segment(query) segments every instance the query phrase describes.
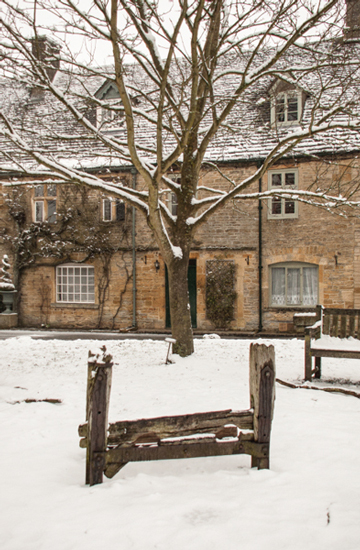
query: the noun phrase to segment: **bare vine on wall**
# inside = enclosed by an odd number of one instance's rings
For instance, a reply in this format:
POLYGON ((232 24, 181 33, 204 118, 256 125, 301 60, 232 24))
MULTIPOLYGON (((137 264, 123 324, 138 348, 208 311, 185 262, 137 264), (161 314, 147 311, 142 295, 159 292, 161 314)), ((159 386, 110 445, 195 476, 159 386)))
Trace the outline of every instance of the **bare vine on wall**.
MULTIPOLYGON (((48 259, 52 259, 51 265, 57 265, 68 262, 84 263, 96 258, 101 260, 102 268, 98 280, 99 313, 97 325, 100 329, 103 319, 104 307, 109 293, 111 261, 115 254, 129 250, 130 225, 126 219, 115 225, 101 221, 101 197, 90 197, 89 188, 71 185, 58 187, 56 215, 56 223, 42 222, 33 222, 29 196, 31 192, 30 188, 18 187, 10 188, 5 197, 7 211, 4 215, 10 220, 2 225, 10 229, 1 235, 2 242, 14 255, 14 277, 17 287, 21 291, 21 276, 28 268, 41 266, 46 258, 46 265, 49 266, 48 259)), ((40 292, 40 309, 46 325, 49 317, 47 304, 51 297, 40 292)), ((113 325, 120 310, 118 307, 113 317, 113 325)), ((129 273, 126 267, 126 287, 129 279, 129 273)), ((120 296, 120 308, 122 304, 122 296, 120 296)))
POLYGON ((214 324, 215 328, 227 328, 230 323, 234 318, 234 307, 237 294, 235 290, 235 264, 233 260, 210 260, 206 262, 206 308, 207 318, 214 324))
POLYGON ((112 329, 114 328, 116 319, 118 315, 122 308, 123 304, 124 297, 126 293, 128 286, 129 283, 133 276, 133 272, 132 271, 130 272, 126 262, 125 256, 125 252, 123 251, 121 255, 122 265, 123 266, 118 266, 119 268, 123 267, 125 274, 125 280, 123 288, 120 293, 120 298, 118 307, 112 319, 112 329))

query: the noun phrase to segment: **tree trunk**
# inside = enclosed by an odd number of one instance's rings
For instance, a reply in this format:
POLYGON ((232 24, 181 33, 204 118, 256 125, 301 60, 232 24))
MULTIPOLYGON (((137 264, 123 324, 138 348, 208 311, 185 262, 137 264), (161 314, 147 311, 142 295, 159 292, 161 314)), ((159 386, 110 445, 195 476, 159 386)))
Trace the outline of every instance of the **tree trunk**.
POLYGON ((188 265, 189 259, 187 254, 185 258, 180 259, 176 259, 168 265, 169 295, 172 333, 173 338, 177 340, 173 348, 173 352, 178 354, 183 357, 190 355, 194 352, 189 299, 188 286, 188 265))

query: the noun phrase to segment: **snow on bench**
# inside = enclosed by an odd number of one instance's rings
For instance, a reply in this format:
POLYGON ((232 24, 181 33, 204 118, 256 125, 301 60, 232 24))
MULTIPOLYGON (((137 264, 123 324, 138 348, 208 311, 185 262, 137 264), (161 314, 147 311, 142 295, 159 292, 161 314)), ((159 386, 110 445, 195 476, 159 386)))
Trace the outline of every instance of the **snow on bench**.
POLYGON ((305 380, 311 380, 312 377, 321 378, 321 357, 346 358, 360 359, 360 309, 350 309, 324 308, 321 306, 317 306, 317 320, 315 324, 305 329, 305 380), (315 368, 312 370, 312 357, 315 357, 315 368))

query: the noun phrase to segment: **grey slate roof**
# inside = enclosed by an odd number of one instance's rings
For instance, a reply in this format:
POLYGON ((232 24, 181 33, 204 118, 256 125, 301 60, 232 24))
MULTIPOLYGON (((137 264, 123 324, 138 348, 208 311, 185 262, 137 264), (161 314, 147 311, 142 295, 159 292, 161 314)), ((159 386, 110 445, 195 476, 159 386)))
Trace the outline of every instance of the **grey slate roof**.
MULTIPOLYGON (((326 81, 327 87, 320 95, 321 114, 331 107, 336 95, 342 99, 338 102, 339 109, 334 120, 345 125, 350 117, 357 122, 359 113, 360 71, 357 64, 360 57, 360 45, 355 44, 351 46, 327 46, 331 55, 338 56, 338 67, 325 66, 315 73, 305 71, 288 75, 304 93, 306 98, 301 123, 290 127, 270 127, 270 98, 269 91, 277 80, 275 76, 267 76, 257 81, 244 95, 243 99, 235 106, 224 127, 220 129, 207 150, 205 160, 213 162, 237 162, 250 161, 265 157, 279 142, 279 138, 298 131, 309 124, 315 100, 321 90, 322 83, 326 81), (340 108, 353 100, 351 111, 340 108)), ((19 133, 40 152, 62 161, 68 166, 83 168, 106 168, 126 166, 131 164, 88 133, 50 92, 42 92, 15 80, 1 79, 0 84, 3 110, 19 133)), ((335 154, 360 151, 360 133, 358 129, 336 128, 325 133, 306 138, 297 144, 287 156, 296 156, 326 154, 335 154)), ((107 81, 101 76, 92 76, 82 80, 78 77, 70 79, 67 74, 59 72, 54 83, 90 121, 95 122, 93 97, 100 97, 96 92, 105 90, 107 81), (88 102, 81 99, 85 86, 89 95, 88 102)), ((35 170, 36 162, 29 157, 28 153, 19 151, 12 143, 2 137, 0 143, 0 173, 17 169, 22 162, 35 170)), ((228 75, 221 79, 216 89, 217 99, 229 97, 239 84, 245 60, 229 58, 222 68, 226 73, 227 66, 238 64, 238 76, 228 75)), ((144 97, 154 97, 155 93, 144 72, 135 66, 129 66, 128 82, 143 91, 143 97, 137 96, 138 109, 149 108, 144 97)), ((137 145, 147 148, 156 146, 154 126, 144 118, 136 117, 137 145)), ((311 56, 304 53, 300 58, 298 51, 277 64, 279 71, 288 66, 306 68, 311 56)), ((125 125, 117 121, 106 126, 106 135, 124 143, 126 139, 125 125)), ((164 149, 170 151, 174 144, 174 137, 164 132, 164 149)), ((204 130, 211 119, 205 117, 203 124, 204 130)), ((148 152, 144 155, 151 160, 152 155, 148 152)))

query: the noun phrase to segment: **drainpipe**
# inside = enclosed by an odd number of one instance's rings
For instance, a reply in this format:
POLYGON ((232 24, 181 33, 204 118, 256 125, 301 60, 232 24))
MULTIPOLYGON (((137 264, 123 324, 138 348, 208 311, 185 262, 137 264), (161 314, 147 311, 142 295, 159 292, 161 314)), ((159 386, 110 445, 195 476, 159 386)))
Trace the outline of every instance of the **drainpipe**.
MULTIPOLYGON (((133 293, 133 316, 132 327, 136 328, 136 295, 137 291, 136 284, 136 209, 133 205, 132 210, 132 261, 133 285, 132 289, 133 293)), ((131 169, 132 177, 132 187, 135 191, 136 187, 137 177, 137 173, 135 168, 131 169)))
MULTIPOLYGON (((259 296, 259 302, 258 306, 259 310, 259 319, 258 332, 261 332, 263 328, 262 323, 262 272, 263 268, 262 263, 262 208, 262 202, 259 198, 258 205, 259 214, 258 219, 258 250, 259 258, 258 262, 259 276, 259 290, 258 288, 259 296)), ((259 193, 263 192, 262 191, 262 179, 260 176, 259 181, 259 193)))

